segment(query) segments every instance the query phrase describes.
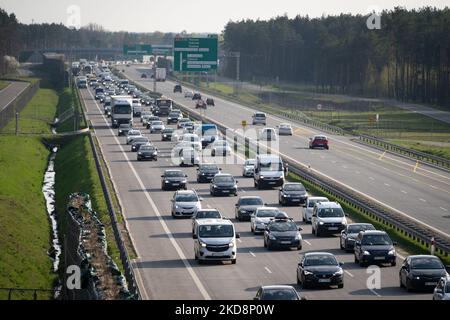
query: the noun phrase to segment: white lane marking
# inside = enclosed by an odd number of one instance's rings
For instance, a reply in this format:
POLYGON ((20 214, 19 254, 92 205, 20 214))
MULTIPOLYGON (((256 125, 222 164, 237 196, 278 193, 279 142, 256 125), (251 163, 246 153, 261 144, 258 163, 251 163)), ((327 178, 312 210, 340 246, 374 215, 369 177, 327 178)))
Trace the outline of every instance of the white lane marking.
POLYGON ((351 277, 354 278, 354 275, 348 271, 346 270, 343 271, 351 277))
POLYGON ((302 240, 309 245, 310 247, 311 245, 311 243, 309 241, 305 240, 302 240))
POLYGON ((210 204, 207 204, 207 206, 210 210, 212 208, 210 204))
POLYGON ((407 194, 407 192, 405 190, 401 190, 402 193, 407 194))
POLYGON ((448 211, 446 208, 442 207, 439 208, 444 211, 448 211))
POLYGON ((270 274, 273 272, 267 267, 263 268, 270 274))
POLYGON ((375 180, 375 178, 371 177, 368 178, 371 180, 375 180))
POLYGON ((253 257, 257 257, 256 256, 253 252, 249 251, 249 252, 253 257))
POLYGON ((421 198, 419 200, 423 202, 427 202, 425 199, 421 198))
POLYGON ((238 242, 241 243, 242 243, 242 240, 241 239, 237 239, 238 242))
MULTIPOLYGON (((340 182, 326 174, 314 169, 309 169, 311 170, 319 175, 320 175, 340 184, 345 187, 353 191, 366 197, 371 200, 384 206, 396 212, 401 215, 419 223, 440 234, 447 236, 447 233, 419 220, 419 219, 413 217, 409 215, 404 212, 393 207, 364 193, 357 190, 344 183, 340 182)), ((273 154, 277 154, 283 156, 290 161, 298 164, 304 167, 307 167, 307 165, 289 156, 275 150, 271 150, 273 154)), ((368 149, 362 148, 358 146, 342 142, 345 144, 352 146, 352 147, 361 149, 367 152, 376 153, 368 149)), ((190 109, 192 113, 200 114, 184 103, 178 102, 178 104, 183 106, 188 109, 190 109)), ((225 125, 219 121, 215 120, 216 123, 227 128, 230 127, 225 125)), ((235 104, 239 107, 242 108, 242 106, 235 104)), ((248 107, 247 110, 251 110, 248 107)))
POLYGON ((384 183, 385 186, 390 187, 390 184, 386 183, 384 183))
POLYGON ((405 260, 405 257, 402 255, 398 253, 397 252, 397 257, 403 260, 405 260))
POLYGON ((381 295, 377 293, 374 289, 369 289, 372 293, 378 297, 381 297, 381 295))
MULTIPOLYGON (((122 152, 124 156, 128 161, 129 166, 140 186, 142 190, 145 190, 144 194, 151 206, 164 230, 168 236, 169 239, 193 280, 202 295, 205 300, 211 300, 211 298, 195 272, 184 254, 181 248, 176 241, 172 233, 163 219, 157 207, 146 188, 144 184, 137 173, 132 163, 124 150, 122 145, 114 133, 110 126, 110 131, 116 142, 122 152)), ((89 89, 88 91, 96 106, 98 110, 102 115, 105 124, 109 126, 109 124, 102 112, 89 89)))
POLYGON ((360 171, 355 171, 356 174, 360 174, 360 171))
POLYGON ((429 185, 430 187, 434 189, 439 189, 437 187, 433 185, 429 185))
POLYGON ((334 160, 331 161, 334 165, 337 161, 334 160))

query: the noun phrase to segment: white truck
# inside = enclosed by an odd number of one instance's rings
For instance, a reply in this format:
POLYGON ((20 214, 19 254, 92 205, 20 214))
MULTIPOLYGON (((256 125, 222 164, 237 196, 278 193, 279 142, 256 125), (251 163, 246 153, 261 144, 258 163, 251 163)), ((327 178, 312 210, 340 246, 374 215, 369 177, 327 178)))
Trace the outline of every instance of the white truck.
POLYGON ((164 68, 156 68, 156 81, 163 81, 163 83, 166 79, 166 69, 164 68))
POLYGON ((261 190, 264 187, 269 187, 269 188, 282 186, 284 183, 284 167, 283 162, 280 156, 275 155, 271 154, 261 154, 257 156, 256 163, 254 171, 254 186, 261 190))
POLYGON ((131 96, 127 96, 123 95, 124 96, 111 96, 111 118, 112 128, 116 128, 120 126, 120 124, 128 124, 133 125, 133 109, 132 107, 133 99, 131 96))

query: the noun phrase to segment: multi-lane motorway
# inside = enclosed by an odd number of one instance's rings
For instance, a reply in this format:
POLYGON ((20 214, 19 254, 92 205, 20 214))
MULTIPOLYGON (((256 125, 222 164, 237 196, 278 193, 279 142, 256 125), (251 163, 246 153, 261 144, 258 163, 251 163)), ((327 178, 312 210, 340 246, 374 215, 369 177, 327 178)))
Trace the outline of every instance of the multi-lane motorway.
MULTIPOLYGON (((316 130, 292 122, 295 132, 293 137, 283 137, 280 141, 280 152, 292 161, 310 165, 312 170, 316 170, 384 204, 418 220, 448 235, 450 231, 450 173, 421 164, 417 166, 416 162, 372 149, 351 141, 349 137, 336 136, 328 134, 331 144, 330 151, 312 151, 307 148, 308 140, 313 134, 321 133, 316 130)), ((242 120, 250 121, 254 111, 241 105, 215 97, 216 107, 209 108, 204 115, 221 123, 230 128, 240 128, 242 120)), ((194 109, 194 103, 180 94, 173 94, 174 83, 170 81, 157 83, 157 90, 166 96, 187 107, 194 109)), ((151 80, 141 79, 142 72, 147 71, 145 66, 133 65, 125 70, 125 75, 151 91, 153 84, 151 80)), ((269 116, 267 127, 274 127, 282 122, 289 122, 273 116, 269 116)))
MULTIPOLYGON (((399 288, 398 271, 401 260, 400 256, 397 267, 381 267, 381 288, 368 288, 367 282, 370 276, 365 269, 353 263, 353 255, 340 251, 338 237, 317 238, 311 234, 311 227, 300 222, 300 209, 296 207, 282 208, 304 228, 302 233, 304 241, 302 251, 269 251, 263 247, 263 236, 250 233, 250 222, 234 222, 241 237, 238 243, 237 265, 219 263, 200 265, 195 261, 190 219, 172 219, 170 210, 171 191, 161 192, 160 176, 165 169, 173 167, 170 157, 173 142, 161 142, 161 134, 153 134, 137 125, 159 149, 159 158, 157 162, 136 162, 136 156, 125 143, 125 137, 117 137, 117 130, 112 129, 108 120, 103 114, 103 107, 96 102, 90 90, 82 90, 82 97, 86 102, 87 116, 91 120, 103 154, 110 171, 138 257, 134 262, 139 287, 144 299, 252 299, 260 285, 285 284, 296 285, 296 269, 300 253, 319 250, 334 253, 339 260, 345 263, 345 287, 341 289, 298 290, 309 299, 431 299, 430 293, 409 293, 399 288)), ((403 173, 409 167, 404 159, 384 160, 372 159, 372 154, 366 154, 363 149, 353 152, 350 146, 341 153, 310 152, 305 149, 306 137, 310 134, 309 129, 297 127, 297 135, 282 149, 311 154, 300 157, 292 156, 305 162, 317 158, 319 163, 335 168, 336 179, 345 172, 344 163, 348 170, 357 170, 341 158, 350 155, 363 159, 358 167, 361 176, 372 167, 365 162, 370 161, 376 165, 407 176, 413 176, 410 171, 403 173)), ((202 207, 215 208, 234 221, 234 209, 235 197, 209 197, 209 184, 197 184, 195 168, 185 168, 189 183, 188 188, 196 190, 203 198, 202 207)), ((241 166, 233 164, 221 164, 223 172, 232 173, 239 181, 239 195, 261 195, 266 203, 277 206, 277 190, 256 190, 251 179, 241 177, 241 166)), ((409 194, 415 192, 415 188, 405 185, 400 189, 394 189, 400 177, 384 169, 378 169, 380 175, 373 173, 375 181, 361 177, 352 179, 355 183, 372 185, 374 190, 389 188, 377 186, 379 179, 386 179, 397 194, 397 203, 403 189, 409 194)), ((220 120, 235 125, 252 113, 244 108, 226 104, 217 98, 217 108, 206 112, 222 114, 220 120)), ((446 175, 434 177, 436 171, 429 169, 429 173, 423 172, 421 179, 447 179, 446 175)), ((157 84, 167 96, 171 96, 171 83, 157 84)), ((177 95, 176 100, 192 106, 192 101, 185 101, 177 95)), ((339 138, 333 136, 336 151, 339 138)), ((276 119, 271 118, 269 125, 275 123, 276 119)), ((135 71, 131 76, 137 77, 139 73, 135 71)), ((442 198, 442 206, 447 205, 442 198)), ((319 166, 314 161, 313 166, 319 166)))
POLYGON ((29 86, 29 82, 25 82, 11 81, 8 86, 1 90, 0 91, 0 112, 16 98, 19 94, 25 90, 25 88, 29 86))

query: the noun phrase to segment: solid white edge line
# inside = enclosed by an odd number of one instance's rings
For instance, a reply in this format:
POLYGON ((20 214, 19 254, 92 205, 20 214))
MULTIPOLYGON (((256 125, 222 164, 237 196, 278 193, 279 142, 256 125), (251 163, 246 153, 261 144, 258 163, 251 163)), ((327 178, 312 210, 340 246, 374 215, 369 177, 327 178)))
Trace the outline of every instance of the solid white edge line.
POLYGON ((354 278, 354 275, 348 271, 346 270, 343 271, 351 277, 354 278))
MULTIPOLYGON (((140 186, 142 190, 145 190, 144 193, 147 199, 154 211, 159 221, 167 235, 169 239, 193 280, 205 300, 211 300, 211 298, 195 272, 173 236, 173 235, 165 222, 162 217, 156 205, 153 201, 149 193, 146 189, 144 184, 137 173, 132 163, 125 152, 117 137, 114 133, 110 126, 109 129, 122 152, 123 156, 128 160, 127 162, 129 166, 140 186)), ((88 91, 96 106, 100 113, 102 112, 89 89, 88 91)), ((106 119, 102 113, 102 116, 106 124, 109 125, 108 121, 106 119)))

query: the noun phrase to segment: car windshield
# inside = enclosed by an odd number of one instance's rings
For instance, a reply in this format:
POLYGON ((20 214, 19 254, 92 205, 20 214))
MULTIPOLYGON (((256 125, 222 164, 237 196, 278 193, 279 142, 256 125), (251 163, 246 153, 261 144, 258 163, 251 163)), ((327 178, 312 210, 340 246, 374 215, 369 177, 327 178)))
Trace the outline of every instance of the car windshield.
POLYGON ((198 199, 197 195, 193 194, 180 194, 178 195, 177 195, 175 200, 178 202, 197 202, 198 200, 198 199))
POLYGON ((281 162, 266 162, 264 163, 262 162, 260 163, 261 171, 281 171, 283 170, 281 162))
POLYGON ((137 138, 132 141, 135 143, 143 143, 148 142, 148 139, 143 137, 144 138, 137 138))
POLYGON ((219 224, 221 225, 201 225, 199 228, 199 236, 202 238, 229 238, 234 236, 234 230, 232 225, 223 225, 219 224))
POLYGON ((305 191, 305 189, 303 185, 301 184, 287 184, 284 186, 284 190, 287 191, 305 191))
POLYGON ((123 124, 119 126, 119 129, 130 129, 130 125, 126 124, 123 124))
POLYGON ((276 210, 259 210, 256 214, 256 216, 261 218, 274 217, 280 212, 276 210))
POLYGON ((298 229, 295 223, 291 221, 287 221, 283 222, 279 222, 271 223, 269 227, 270 232, 271 231, 282 232, 293 231, 297 231, 298 229))
POLYGON ((153 146, 142 146, 140 150, 141 151, 154 151, 155 149, 155 147, 153 146))
POLYGON ((179 113, 171 113, 170 112, 169 117, 178 117, 179 115, 179 113))
POLYGON ((196 219, 220 219, 221 217, 220 213, 217 211, 201 211, 196 213, 196 219))
POLYGON ((354 233, 356 234, 360 232, 360 231, 371 230, 375 230, 374 226, 370 225, 350 225, 348 228, 347 232, 350 233, 354 233))
POLYGON ((115 114, 130 114, 131 112, 131 106, 127 105, 118 105, 114 106, 113 110, 115 114))
POLYGON ((343 208, 322 208, 324 209, 320 209, 318 213, 318 217, 325 218, 344 217, 344 213, 342 209, 343 208))
POLYGON ((265 289, 261 297, 261 300, 298 300, 298 298, 295 292, 291 289, 265 289))
POLYGON ((388 235, 384 234, 379 234, 377 235, 365 235, 362 240, 361 243, 363 245, 392 245, 392 242, 388 235))
POLYGON ((233 183, 234 181, 234 177, 230 176, 217 176, 214 178, 214 182, 217 183, 233 183))
POLYGON ((263 202, 261 198, 243 198, 245 199, 241 199, 239 203, 241 206, 254 205, 263 205, 263 202))
POLYGON ((217 166, 215 165, 202 165, 200 168, 200 170, 205 171, 211 171, 218 172, 219 170, 217 166))
POLYGON ((166 171, 164 175, 166 176, 164 177, 184 177, 184 173, 181 171, 166 171))
POLYGON ((163 124, 162 121, 154 121, 153 120, 152 125, 162 125, 163 124))
POLYGON ((309 202, 308 207, 312 208, 314 207, 316 203, 325 202, 329 201, 327 200, 329 199, 310 199, 309 202))
POLYGON ((444 269, 444 267, 442 263, 438 258, 428 257, 422 257, 418 258, 415 258, 411 260, 411 268, 414 269, 444 269))
POLYGON ((128 135, 131 136, 139 136, 141 135, 140 131, 136 131, 132 130, 128 132, 128 135))
POLYGON ((314 266, 333 265, 338 265, 337 261, 335 257, 331 255, 309 255, 305 258, 304 265, 307 266, 314 266))
POLYGON ((167 129, 165 129, 161 132, 166 133, 171 133, 175 130, 171 128, 167 129))
POLYGON ((258 118, 265 118, 266 117, 265 114, 255 114, 255 117, 258 118))
POLYGON ((245 162, 245 166, 254 166, 256 163, 256 161, 254 160, 248 160, 245 162))

